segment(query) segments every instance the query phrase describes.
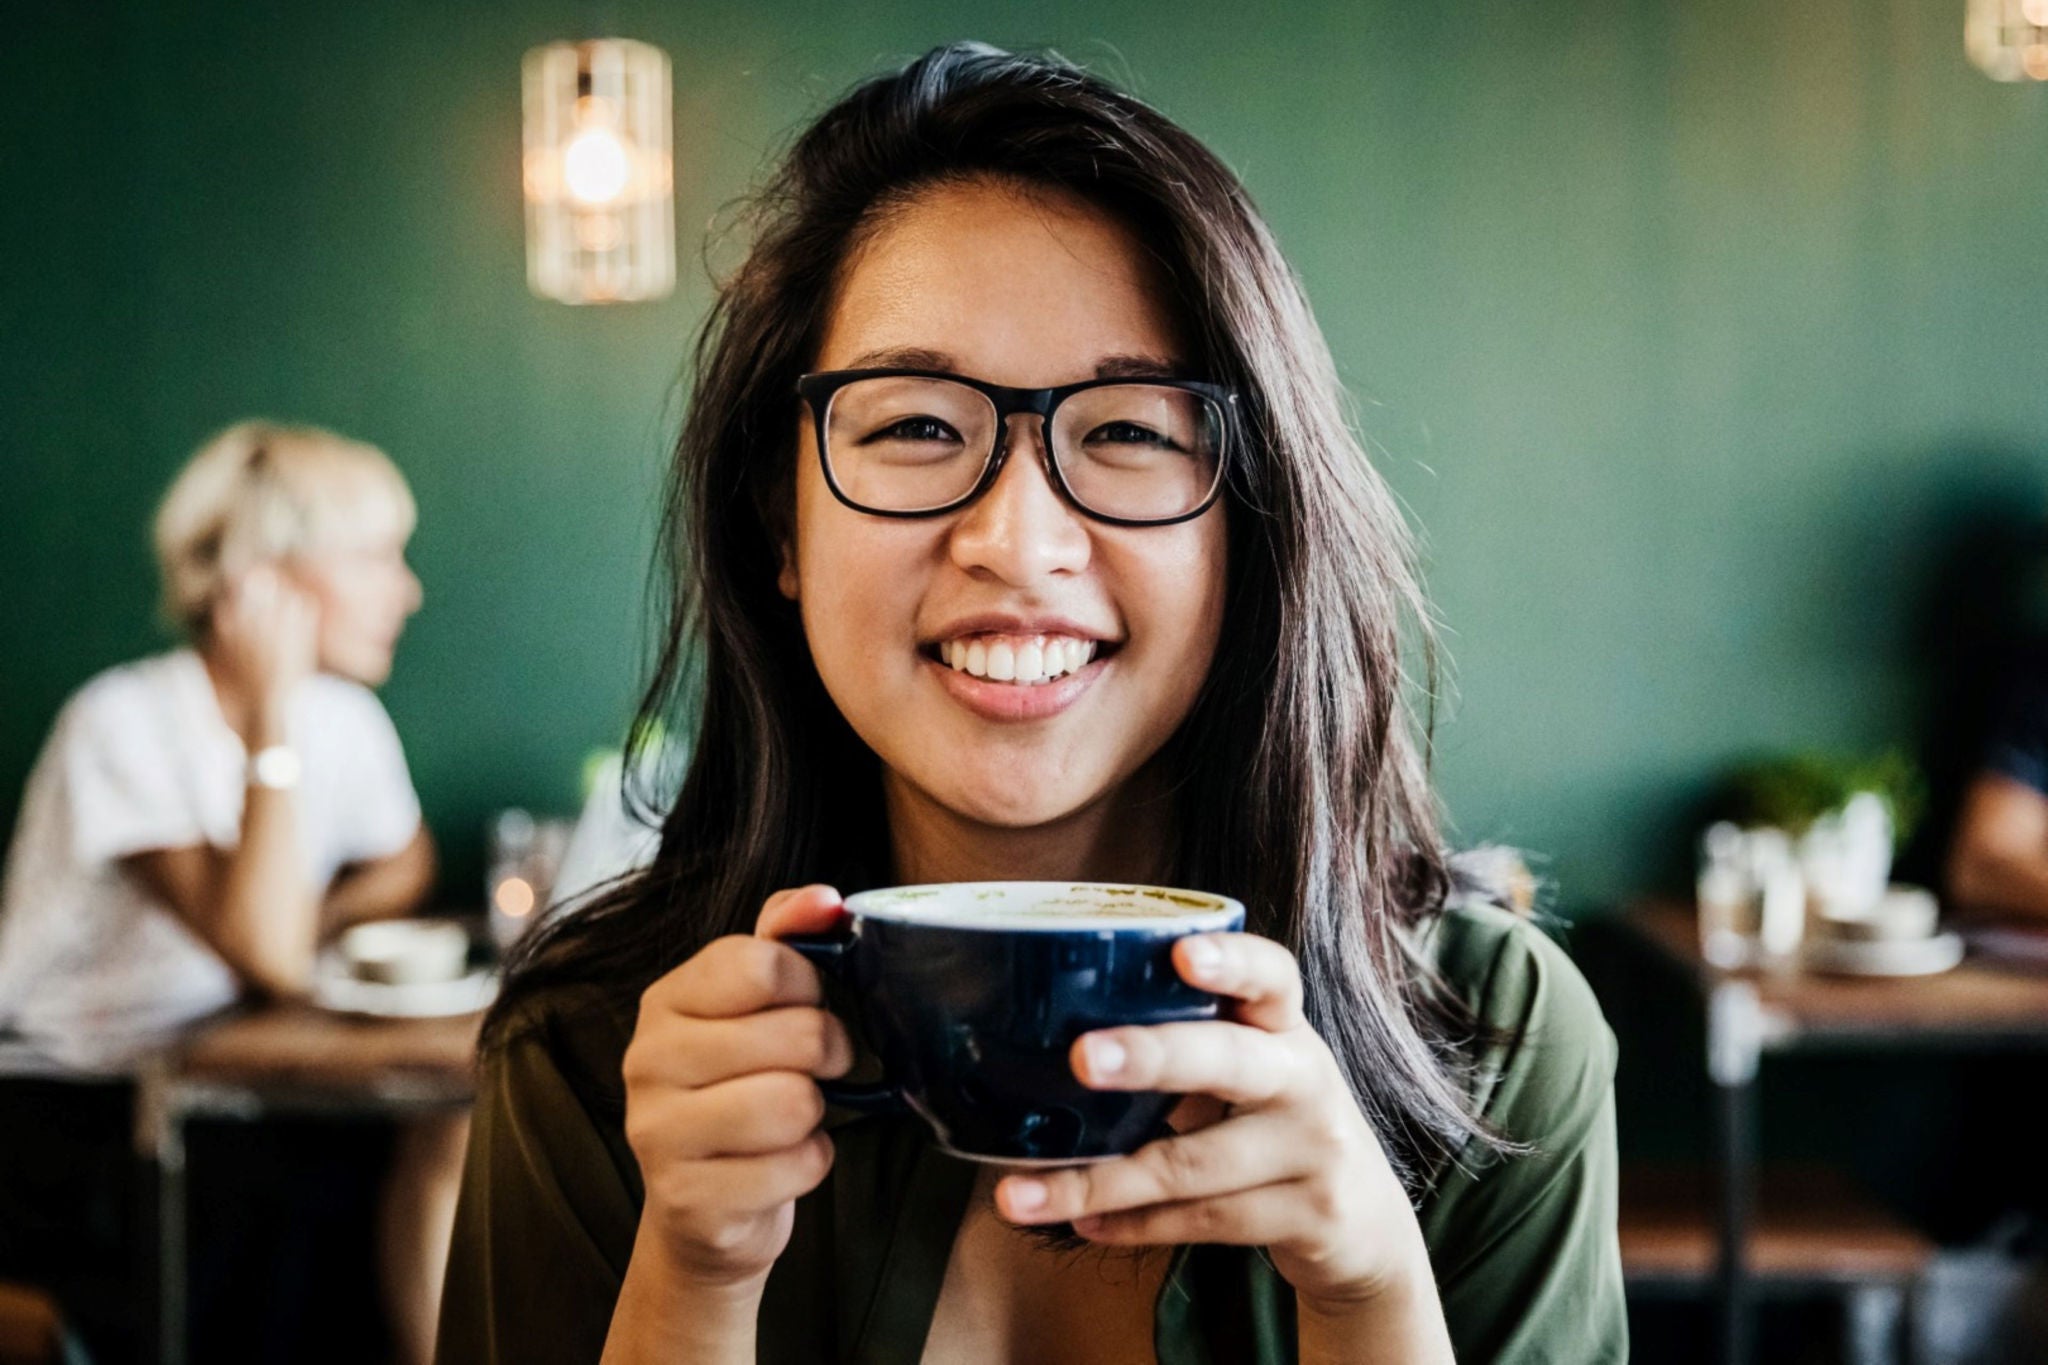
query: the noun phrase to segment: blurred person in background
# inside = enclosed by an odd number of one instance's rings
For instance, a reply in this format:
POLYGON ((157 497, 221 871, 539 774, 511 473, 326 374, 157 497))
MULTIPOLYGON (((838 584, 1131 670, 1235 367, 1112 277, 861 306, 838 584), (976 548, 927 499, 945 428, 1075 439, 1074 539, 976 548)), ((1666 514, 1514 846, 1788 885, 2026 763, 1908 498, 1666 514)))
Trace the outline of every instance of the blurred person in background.
POLYGON ((2048 927, 2048 660, 2028 653, 2011 665, 2002 704, 1992 711, 1995 717, 1979 768, 1963 792, 1946 868, 1948 897, 1957 909, 1977 915, 2048 927))
MULTIPOLYGON (((0 896, 0 1030, 70 1073, 117 1072, 151 1041, 249 996, 292 997, 307 991, 320 945, 351 924, 416 911, 433 888, 436 859, 393 723, 371 690, 389 677, 396 643, 423 593, 403 554, 417 515, 403 476, 379 449, 317 429, 246 421, 205 443, 174 481, 157 514, 154 538, 168 618, 188 639, 185 647, 109 669, 87 682, 64 706, 29 778, 0 896)), ((427 1361, 467 1121, 435 1119, 402 1131, 379 1211, 380 1269, 402 1361, 427 1361)), ((22 1114, 0 1128, 0 1149, 19 1141, 45 1116, 22 1114)), ((0 1150, 0 1171, 22 1169, 23 1152, 0 1150)), ((19 1255, 0 1238, 0 1259, 19 1255)))

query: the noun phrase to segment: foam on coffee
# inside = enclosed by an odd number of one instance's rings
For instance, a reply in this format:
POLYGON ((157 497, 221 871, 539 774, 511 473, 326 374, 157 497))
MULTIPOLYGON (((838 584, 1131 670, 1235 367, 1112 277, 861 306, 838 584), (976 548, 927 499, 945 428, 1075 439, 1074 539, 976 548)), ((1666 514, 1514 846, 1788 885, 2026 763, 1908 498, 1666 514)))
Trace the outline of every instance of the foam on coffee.
POLYGON ((1040 882, 943 883, 885 889, 849 897, 848 908, 860 914, 882 919, 979 929, 1061 931, 1164 927, 1167 920, 1190 932, 1230 927, 1237 907, 1229 898, 1178 889, 1137 885, 1040 882))

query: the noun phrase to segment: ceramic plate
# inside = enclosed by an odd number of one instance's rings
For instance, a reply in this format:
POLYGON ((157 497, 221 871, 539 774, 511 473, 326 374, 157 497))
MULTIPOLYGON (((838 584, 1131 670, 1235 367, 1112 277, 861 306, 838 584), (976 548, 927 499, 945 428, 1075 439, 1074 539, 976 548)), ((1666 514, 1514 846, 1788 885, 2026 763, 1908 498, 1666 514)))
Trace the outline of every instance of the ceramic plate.
POLYGON ((343 1013, 388 1018, 432 1018, 467 1014, 487 1007, 496 996, 499 983, 495 971, 484 967, 452 981, 404 984, 372 982, 355 977, 337 955, 324 953, 315 971, 311 999, 319 1007, 343 1013))
POLYGON ((1825 973, 1865 976, 1902 977, 1933 975, 1952 969, 1962 960, 1966 946, 1957 933, 1943 932, 1924 939, 1884 941, 1812 941, 1805 947, 1804 962, 1808 969, 1825 973))

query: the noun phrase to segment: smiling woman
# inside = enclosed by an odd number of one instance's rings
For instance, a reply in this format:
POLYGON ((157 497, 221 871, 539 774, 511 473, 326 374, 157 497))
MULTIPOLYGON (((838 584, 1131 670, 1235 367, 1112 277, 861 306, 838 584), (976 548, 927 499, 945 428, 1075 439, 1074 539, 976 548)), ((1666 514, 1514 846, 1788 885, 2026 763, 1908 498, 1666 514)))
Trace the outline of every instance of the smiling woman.
MULTIPOLYGON (((1163 356, 1168 372, 1192 370, 1142 251, 1121 222, 1067 191, 999 178, 937 183, 874 226, 840 282, 812 369, 842 378, 875 373, 852 363, 863 353, 934 342, 959 379, 854 378, 826 396, 824 420, 802 424, 791 532, 781 543, 780 591, 798 605, 815 670, 840 714, 878 758, 892 819, 1044 829, 1064 822, 1082 849, 1130 827, 1151 793, 1130 781, 1189 714, 1215 651, 1228 575, 1228 508, 1193 516, 1213 495, 1216 447, 1147 462, 1123 484, 1151 494, 1157 525, 1111 523, 1075 490, 1114 492, 1088 466, 1128 455, 1092 454, 1162 402, 1128 393, 1144 386, 1093 379, 1109 355, 1163 356), (931 514, 881 518, 828 489, 826 473, 877 459, 862 432, 944 409, 956 423, 930 422, 958 490, 926 501, 931 514), (1041 677, 1048 644, 1064 665, 1070 642, 1088 662, 1057 685, 1029 687, 1018 666, 1021 655, 1041 677), (854 405, 878 416, 839 418, 849 390, 874 382, 891 388, 854 405), (919 651, 935 644, 965 656, 957 670, 919 651), (948 383, 964 400, 914 405, 948 383), (979 383, 1021 386, 987 397, 979 383)), ((1161 880, 1168 869, 1156 865, 1127 880, 1161 880)), ((904 866, 901 880, 938 880, 904 866)), ((1125 515, 1146 505, 1136 498, 1116 505, 1125 515)))
POLYGON ((1327 346, 1246 191, 1208 149, 1150 108, 1064 62, 960 43, 859 87, 805 130, 760 201, 757 241, 707 323, 668 504, 674 612, 642 726, 691 693, 702 698, 693 760, 652 866, 528 938, 491 1020, 440 1347, 445 1361, 1361 1361, 1620 1360, 1627 1352, 1614 1224, 1613 1039, 1577 972, 1540 932, 1462 884, 1441 846, 1400 644, 1427 621, 1397 508, 1348 429, 1327 346), (1185 1094, 1157 1141, 1087 1169, 1012 1172, 954 1161, 911 1115, 828 1113, 816 1082, 847 1073, 857 1053, 810 964, 777 938, 831 927, 845 892, 893 883, 1019 879, 1174 884, 1242 900, 1249 931, 1182 938, 1171 970, 1227 1002, 1220 1019, 1084 1032, 1067 1060, 1082 1086, 1185 1094), (1111 1260, 1067 1254, 1076 1243, 1139 1249, 1111 1260))

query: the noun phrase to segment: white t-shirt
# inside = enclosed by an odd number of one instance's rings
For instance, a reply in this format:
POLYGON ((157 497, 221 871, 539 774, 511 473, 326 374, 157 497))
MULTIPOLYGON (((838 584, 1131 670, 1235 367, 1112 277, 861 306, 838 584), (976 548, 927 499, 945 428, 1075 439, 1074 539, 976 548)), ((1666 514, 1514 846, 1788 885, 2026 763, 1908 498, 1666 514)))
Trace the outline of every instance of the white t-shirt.
MULTIPOLYGON (((88 682, 63 708, 29 778, 0 893, 0 1031, 12 1027, 64 1064, 87 1068, 113 1064, 146 1038, 231 1004, 242 989, 229 965, 118 862, 133 853, 206 844, 229 850, 238 844, 246 780, 244 744, 224 720, 203 663, 194 650, 182 649, 108 670, 88 682)), ((420 810, 396 731, 374 693, 355 683, 322 674, 308 681, 289 705, 289 735, 303 762, 295 803, 309 884, 325 889, 342 866, 402 851, 419 829, 420 810)))

